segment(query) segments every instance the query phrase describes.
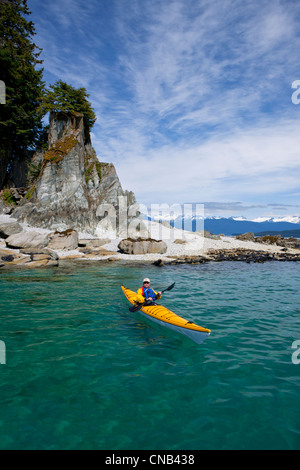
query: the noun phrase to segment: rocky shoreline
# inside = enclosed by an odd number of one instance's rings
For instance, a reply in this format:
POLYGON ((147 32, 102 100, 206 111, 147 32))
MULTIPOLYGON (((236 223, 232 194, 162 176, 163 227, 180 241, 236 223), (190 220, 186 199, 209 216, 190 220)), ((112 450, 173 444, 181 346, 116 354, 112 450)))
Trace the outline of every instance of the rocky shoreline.
POLYGON ((161 258, 153 263, 157 266, 187 264, 200 264, 212 262, 236 261, 250 263, 263 263, 269 261, 300 261, 300 253, 272 252, 260 250, 238 249, 233 249, 225 250, 222 249, 218 250, 211 250, 205 255, 187 256, 183 255, 169 261, 163 261, 161 258))
POLYGON ((76 113, 61 114, 52 112, 49 118, 48 149, 37 150, 32 157, 27 169, 27 175, 19 188, 12 187, 0 192, 0 269, 21 268, 57 267, 62 262, 70 260, 83 263, 90 261, 101 262, 121 261, 127 263, 151 263, 157 266, 228 261, 257 262, 274 261, 300 261, 300 241, 296 239, 283 239, 280 235, 259 237, 255 237, 253 233, 248 233, 234 237, 226 237, 222 235, 213 235, 205 230, 193 233, 176 229, 166 222, 160 223, 143 219, 133 193, 123 190, 115 169, 112 164, 99 161, 91 143, 90 136, 86 138, 83 115, 76 113), (129 227, 140 228, 134 232, 129 235, 129 227))
MULTIPOLYGON (((160 267, 169 265, 190 264, 201 264, 211 262, 237 261, 249 263, 260 263, 272 261, 284 261, 293 262, 300 261, 300 241, 296 239, 284 239, 279 236, 257 240, 247 234, 235 238, 231 237, 215 236, 208 233, 196 234, 189 232, 180 233, 183 238, 176 238, 179 233, 172 229, 172 237, 161 240, 151 238, 145 239, 126 239, 94 238, 89 235, 70 229, 62 232, 40 229, 23 224, 8 216, 0 221, 0 269, 22 267, 27 268, 58 267, 61 261, 73 261, 85 263, 89 261, 102 262, 109 262, 122 261, 127 263, 140 262, 153 264, 160 267)), ((154 224, 156 229, 161 227, 154 224)))

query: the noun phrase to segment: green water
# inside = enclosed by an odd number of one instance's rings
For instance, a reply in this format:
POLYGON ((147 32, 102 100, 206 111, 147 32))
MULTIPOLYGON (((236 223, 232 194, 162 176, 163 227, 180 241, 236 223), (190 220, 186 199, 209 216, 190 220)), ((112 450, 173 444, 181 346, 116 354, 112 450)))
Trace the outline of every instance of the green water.
POLYGON ((300 263, 280 263, 252 264, 227 262, 193 266, 154 267, 111 264, 69 265, 52 270, 0 272, 0 339, 6 344, 6 364, 0 365, 0 449, 88 449, 123 450, 137 449, 162 450, 228 449, 300 449, 300 366, 292 363, 292 343, 300 338, 300 309, 299 305, 300 263), (211 336, 201 345, 162 327, 147 323, 139 313, 130 314, 127 302, 120 289, 121 282, 129 288, 137 288, 144 276, 150 276, 154 287, 165 287, 176 281, 175 289, 164 295, 162 303, 184 317, 212 330, 211 336))

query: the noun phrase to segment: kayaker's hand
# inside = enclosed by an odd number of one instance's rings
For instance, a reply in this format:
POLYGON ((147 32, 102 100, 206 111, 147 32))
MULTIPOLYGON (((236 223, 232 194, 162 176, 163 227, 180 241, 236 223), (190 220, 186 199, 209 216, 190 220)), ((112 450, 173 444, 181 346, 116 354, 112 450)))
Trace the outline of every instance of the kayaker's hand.
POLYGON ((158 295, 161 296, 161 292, 159 290, 158 295))

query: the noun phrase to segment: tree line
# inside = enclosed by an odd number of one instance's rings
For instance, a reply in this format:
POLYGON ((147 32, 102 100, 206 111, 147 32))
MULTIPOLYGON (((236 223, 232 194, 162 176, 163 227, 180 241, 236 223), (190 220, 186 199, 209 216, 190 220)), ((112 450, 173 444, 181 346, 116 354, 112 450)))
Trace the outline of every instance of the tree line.
POLYGON ((0 0, 0 79, 5 85, 5 104, 0 104, 0 191, 7 185, 9 171, 13 165, 22 165, 29 157, 30 153, 44 142, 48 127, 43 124, 43 117, 50 111, 68 113, 76 111, 84 114, 84 122, 87 139, 90 131, 96 120, 96 115, 88 99, 89 97, 85 88, 75 88, 71 85, 59 80, 54 84, 47 87, 43 79, 43 71, 41 56, 42 50, 33 42, 36 34, 34 23, 29 18, 31 14, 27 4, 27 0, 0 0))

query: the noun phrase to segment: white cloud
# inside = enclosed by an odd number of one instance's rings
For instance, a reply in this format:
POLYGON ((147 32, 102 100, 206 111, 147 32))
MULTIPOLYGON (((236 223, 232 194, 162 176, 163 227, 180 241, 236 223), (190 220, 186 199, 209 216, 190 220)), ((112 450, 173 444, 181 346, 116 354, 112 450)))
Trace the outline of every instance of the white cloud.
POLYGON ((299 187, 300 165, 298 150, 300 145, 300 139, 297 122, 281 123, 269 128, 255 128, 245 131, 239 130, 227 137, 218 136, 202 144, 194 146, 166 146, 156 150, 133 153, 117 163, 117 168, 124 185, 134 190, 139 195, 147 194, 157 201, 158 196, 167 201, 178 201, 178 197, 188 201, 204 200, 215 200, 219 198, 234 200, 259 195, 263 196, 292 191, 296 191, 299 187), (144 177, 147 169, 152 170, 150 178, 144 177))
MULTIPOLYGON (((125 20, 121 9, 119 21, 123 35, 125 48, 120 56, 121 63, 125 71, 125 78, 132 91, 134 100, 141 111, 154 114, 155 119, 169 118, 168 125, 174 126, 173 120, 189 121, 191 126, 205 122, 205 109, 214 110, 215 120, 221 110, 220 122, 224 114, 222 110, 228 107, 231 100, 231 118, 238 118, 241 110, 257 109, 278 83, 265 83, 277 75, 283 63, 291 65, 294 58, 292 53, 296 45, 290 42, 293 37, 294 14, 275 1, 270 9, 270 2, 249 4, 239 1, 228 1, 200 2, 202 13, 194 15, 195 2, 178 1, 174 2, 153 3, 153 9, 147 9, 147 20, 142 16, 143 31, 144 35, 142 42, 129 21, 130 11, 126 10, 125 20)), ((134 14, 137 21, 141 18, 141 12, 135 7, 134 14)), ((211 111, 207 117, 211 119, 211 111)))
POLYGON ((59 78, 77 86, 86 86, 98 117, 92 138, 100 159, 115 162, 123 186, 134 191, 141 202, 167 198, 175 201, 200 200, 242 200, 274 198, 289 198, 294 201, 299 190, 299 171, 297 151, 299 147, 299 108, 291 103, 291 83, 300 77, 296 52, 300 47, 299 26, 296 21, 300 11, 300 3, 276 0, 254 0, 250 2, 239 0, 165 0, 132 0, 128 2, 112 0, 105 5, 95 0, 84 2, 80 0, 44 1, 30 0, 43 13, 37 23, 38 36, 44 49, 45 69, 52 82, 59 78), (151 173, 151 179, 143 175, 151 173))

